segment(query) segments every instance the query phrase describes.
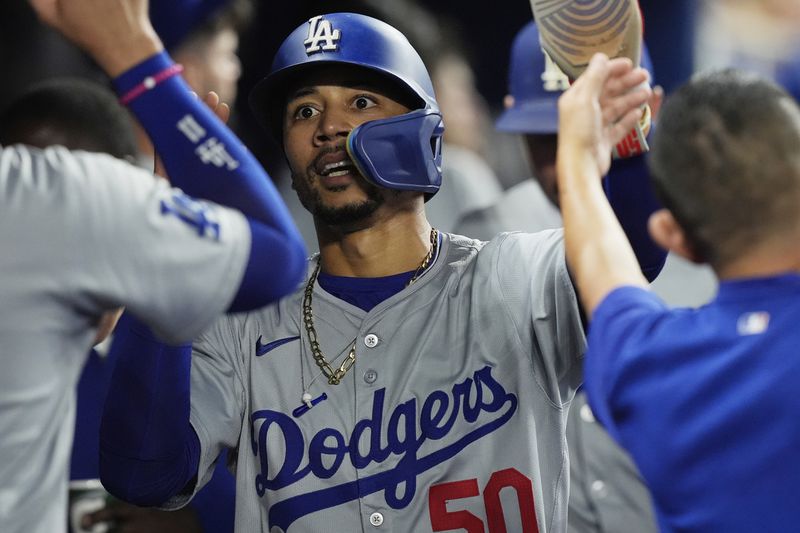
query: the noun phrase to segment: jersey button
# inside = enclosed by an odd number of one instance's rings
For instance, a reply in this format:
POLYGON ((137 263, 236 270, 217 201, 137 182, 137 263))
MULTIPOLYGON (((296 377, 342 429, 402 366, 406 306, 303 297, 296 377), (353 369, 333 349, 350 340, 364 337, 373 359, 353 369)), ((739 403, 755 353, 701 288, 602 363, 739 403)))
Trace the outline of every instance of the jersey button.
POLYGON ((369 384, 373 383, 377 380, 378 374, 375 370, 371 369, 369 369, 365 372, 364 377, 364 381, 369 384))
POLYGON ((376 347, 379 344, 380 340, 378 336, 374 334, 370 333, 370 334, 366 335, 364 339, 364 343, 367 347, 372 348, 376 347))
POLYGON ((371 524, 376 527, 378 527, 382 525, 384 520, 384 518, 382 514, 378 512, 376 512, 371 514, 369 519, 371 524))
POLYGON ((608 494, 608 489, 605 483, 601 480, 594 480, 591 485, 591 489, 597 498, 604 499, 608 494))

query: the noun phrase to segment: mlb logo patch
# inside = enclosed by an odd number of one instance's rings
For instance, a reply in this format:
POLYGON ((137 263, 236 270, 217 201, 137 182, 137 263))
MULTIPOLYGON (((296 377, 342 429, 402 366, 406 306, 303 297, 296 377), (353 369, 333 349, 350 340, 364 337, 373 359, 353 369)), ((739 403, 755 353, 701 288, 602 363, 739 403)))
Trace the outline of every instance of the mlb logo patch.
POLYGON ((737 322, 737 330, 739 334, 743 336, 760 334, 766 331, 768 327, 770 319, 770 315, 766 312, 749 312, 740 316, 737 322))

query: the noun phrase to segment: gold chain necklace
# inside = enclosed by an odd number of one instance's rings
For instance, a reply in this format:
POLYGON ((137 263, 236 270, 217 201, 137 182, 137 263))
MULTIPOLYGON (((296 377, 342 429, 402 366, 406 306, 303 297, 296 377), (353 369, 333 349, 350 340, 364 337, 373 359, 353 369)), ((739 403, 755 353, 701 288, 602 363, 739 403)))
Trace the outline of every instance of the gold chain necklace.
MULTIPOLYGON (((312 302, 313 288, 319 273, 321 260, 319 260, 305 288, 302 311, 303 311, 303 320, 314 360, 331 385, 338 385, 343 377, 355 363, 356 340, 353 344, 347 356, 341 364, 338 369, 334 369, 324 356, 320 348, 313 321, 312 302)), ((438 246, 438 233, 437 229, 431 229, 430 240, 431 245, 427 253, 406 286, 413 284, 430 265, 438 246)))

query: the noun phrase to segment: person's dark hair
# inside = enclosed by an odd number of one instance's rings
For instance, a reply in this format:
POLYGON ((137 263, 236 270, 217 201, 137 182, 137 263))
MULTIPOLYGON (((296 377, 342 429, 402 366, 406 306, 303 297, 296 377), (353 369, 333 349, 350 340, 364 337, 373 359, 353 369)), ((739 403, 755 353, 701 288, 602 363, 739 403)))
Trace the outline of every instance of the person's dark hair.
POLYGON ((662 111, 654 137, 650 162, 650 168, 656 192, 686 233, 694 252, 717 269, 745 253, 753 245, 782 234, 797 225, 800 201, 800 110, 790 96, 775 84, 748 74, 729 69, 696 77, 668 98, 662 111))
POLYGON ((0 116, 0 145, 25 144, 42 148, 51 145, 61 145, 74 149, 106 153, 118 158, 134 158, 137 153, 137 146, 128 113, 118 102, 114 94, 108 88, 83 79, 60 78, 46 81, 34 86, 9 105, 0 116))

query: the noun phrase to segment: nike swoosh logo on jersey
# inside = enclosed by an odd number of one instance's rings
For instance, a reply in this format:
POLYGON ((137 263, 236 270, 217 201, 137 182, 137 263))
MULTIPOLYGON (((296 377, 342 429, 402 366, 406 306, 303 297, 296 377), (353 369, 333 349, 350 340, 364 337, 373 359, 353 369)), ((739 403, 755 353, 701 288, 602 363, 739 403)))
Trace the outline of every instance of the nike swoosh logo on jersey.
POLYGON ((301 337, 297 336, 284 338, 273 341, 266 344, 262 344, 262 336, 259 336, 256 343, 256 356, 259 357, 264 355, 278 347, 288 343, 299 339, 301 337))

